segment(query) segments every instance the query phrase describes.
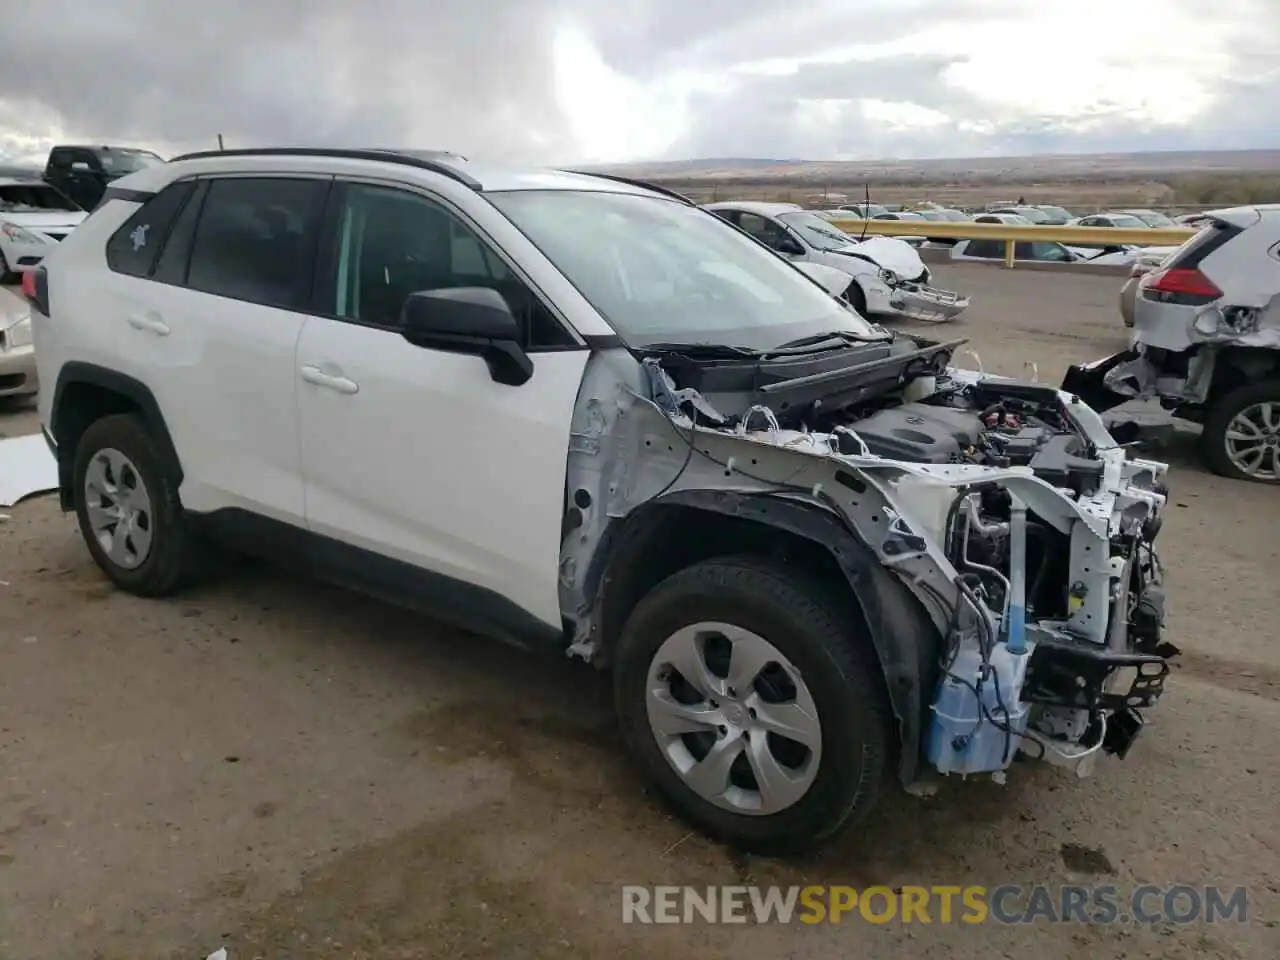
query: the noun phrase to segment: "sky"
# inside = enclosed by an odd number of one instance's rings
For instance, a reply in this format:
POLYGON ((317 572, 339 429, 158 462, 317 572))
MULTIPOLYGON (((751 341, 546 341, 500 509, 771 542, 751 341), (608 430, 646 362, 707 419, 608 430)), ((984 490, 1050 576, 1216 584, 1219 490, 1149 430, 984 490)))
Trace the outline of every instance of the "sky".
POLYGON ((86 141, 150 147, 165 155, 214 147, 219 133, 227 146, 324 145, 437 148, 505 162, 563 164, 724 157, 831 159, 897 159, 1183 149, 1280 148, 1280 0, 733 0, 219 0, 208 5, 171 0, 42 0, 6 10, 0 72, 0 161, 43 162, 52 143, 86 141))

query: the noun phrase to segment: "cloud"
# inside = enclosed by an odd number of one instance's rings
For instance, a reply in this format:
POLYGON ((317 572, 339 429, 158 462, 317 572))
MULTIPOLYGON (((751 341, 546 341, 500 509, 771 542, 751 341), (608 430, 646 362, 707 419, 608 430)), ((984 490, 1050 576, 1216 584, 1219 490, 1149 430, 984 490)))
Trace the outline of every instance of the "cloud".
POLYGON ((1008 153, 1280 146, 1280 5, 1273 0, 1240 0, 1228 6, 1204 0, 1075 0, 1070 4, 1033 4, 1020 0, 813 0, 788 6, 772 0, 456 0, 226 0, 209 4, 116 0, 110 4, 44 0, 5 11, 5 54, 0 60, 0 158, 42 160, 52 142, 89 141, 141 144, 167 152, 211 146, 220 132, 229 144, 408 145, 535 162, 704 157, 906 158, 1008 153))
POLYGON ((74 0, 46 0, 5 12, 5 55, 0 60, 0 117, 23 116, 25 136, 159 143, 178 148, 213 145, 219 132, 231 143, 410 145, 548 157, 564 144, 567 132, 552 89, 551 20, 538 0, 361 0, 223 0, 210 4, 173 3, 168 0, 124 0, 110 4, 88 4, 74 0))

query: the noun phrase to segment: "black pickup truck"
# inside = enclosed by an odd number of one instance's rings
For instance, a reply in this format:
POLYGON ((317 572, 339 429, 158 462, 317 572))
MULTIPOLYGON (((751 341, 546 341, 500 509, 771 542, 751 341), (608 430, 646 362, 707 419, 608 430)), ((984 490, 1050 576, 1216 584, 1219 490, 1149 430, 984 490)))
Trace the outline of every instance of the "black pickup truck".
POLYGON ((104 145, 58 145, 51 150, 43 178, 70 198, 83 209, 91 211, 98 204, 110 181, 144 168, 165 162, 163 158, 150 151, 134 148, 104 145))

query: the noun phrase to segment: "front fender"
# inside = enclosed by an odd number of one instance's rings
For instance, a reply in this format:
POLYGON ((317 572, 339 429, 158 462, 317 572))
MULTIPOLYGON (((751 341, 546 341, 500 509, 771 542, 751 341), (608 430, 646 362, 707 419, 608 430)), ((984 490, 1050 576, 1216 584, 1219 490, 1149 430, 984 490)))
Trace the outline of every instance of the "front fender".
POLYGON ((655 505, 684 506, 745 520, 782 530, 804 539, 827 551, 842 570, 871 640, 882 673, 886 693, 899 726, 898 777, 905 788, 919 779, 923 731, 936 683, 941 640, 934 624, 908 589, 879 563, 873 551, 850 531, 833 512, 822 505, 765 495, 743 495, 718 491, 690 490, 664 495, 655 505))

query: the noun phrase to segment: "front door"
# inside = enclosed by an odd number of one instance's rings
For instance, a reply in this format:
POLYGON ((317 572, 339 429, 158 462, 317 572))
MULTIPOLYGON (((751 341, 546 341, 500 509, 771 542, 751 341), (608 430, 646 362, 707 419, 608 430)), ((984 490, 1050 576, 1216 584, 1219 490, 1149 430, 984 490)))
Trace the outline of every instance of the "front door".
POLYGON ((314 313, 301 332, 297 360, 299 424, 308 527, 316 536, 317 559, 342 566, 360 588, 401 598, 416 590, 431 607, 453 607, 458 619, 500 631, 524 618, 559 630, 558 571, 571 417, 588 355, 496 252, 487 246, 460 217, 426 195, 391 187, 353 183, 336 189, 326 234, 332 238, 331 268, 320 271, 314 313), (494 382, 482 358, 413 346, 399 334, 401 306, 412 291, 482 285, 500 290, 525 326, 526 346, 535 364, 532 378, 518 388, 494 382))

